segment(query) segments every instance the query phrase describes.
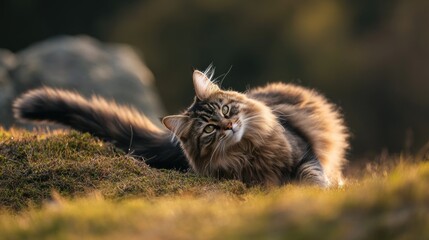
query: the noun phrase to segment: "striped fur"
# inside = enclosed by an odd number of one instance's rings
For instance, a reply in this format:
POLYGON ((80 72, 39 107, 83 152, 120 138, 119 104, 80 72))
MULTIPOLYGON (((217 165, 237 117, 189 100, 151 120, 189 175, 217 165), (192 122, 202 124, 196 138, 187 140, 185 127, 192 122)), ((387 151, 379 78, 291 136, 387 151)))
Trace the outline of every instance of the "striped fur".
POLYGON ((295 181, 323 186, 338 185, 342 184, 341 170, 345 162, 344 157, 348 145, 347 141, 348 135, 342 119, 336 107, 315 91, 290 84, 276 83, 252 90, 244 94, 233 91, 223 91, 210 79, 213 74, 195 71, 193 77, 196 97, 193 104, 182 114, 164 118, 163 124, 174 133, 180 141, 189 162, 193 169, 200 174, 214 177, 239 179, 249 184, 280 185, 288 182, 295 181), (215 130, 209 133, 205 132, 208 126, 214 126, 215 130), (222 113, 224 105, 230 110, 226 115, 222 113))
POLYGON ((109 141, 119 148, 135 156, 144 158, 149 165, 156 168, 164 168, 182 170, 190 168, 180 148, 177 144, 171 142, 171 137, 169 133, 157 127, 148 119, 137 111, 135 109, 124 107, 95 96, 88 100, 77 94, 69 91, 47 88, 40 88, 24 94, 14 102, 13 107, 15 118, 25 121, 32 121, 50 123, 59 123, 73 128, 82 132, 88 132, 106 141, 109 141))
POLYGON ((291 182, 299 182, 318 185, 324 187, 342 183, 341 169, 345 162, 344 157, 347 146, 347 132, 338 110, 322 96, 314 91, 290 84, 276 83, 252 90, 244 94, 233 91, 224 91, 211 81, 214 72, 210 69, 204 73, 194 70, 193 78, 196 95, 194 102, 187 110, 178 115, 168 116, 162 119, 163 124, 173 133, 179 144, 171 140, 171 136, 167 130, 159 129, 142 114, 130 108, 124 107, 97 97, 88 100, 75 93, 47 88, 37 89, 25 94, 14 103, 15 116, 19 119, 35 121, 46 121, 64 124, 80 131, 88 132, 105 140, 113 142, 116 146, 146 160, 148 164, 156 168, 185 169, 189 166, 199 174, 218 178, 237 179, 249 185, 279 185, 291 182))

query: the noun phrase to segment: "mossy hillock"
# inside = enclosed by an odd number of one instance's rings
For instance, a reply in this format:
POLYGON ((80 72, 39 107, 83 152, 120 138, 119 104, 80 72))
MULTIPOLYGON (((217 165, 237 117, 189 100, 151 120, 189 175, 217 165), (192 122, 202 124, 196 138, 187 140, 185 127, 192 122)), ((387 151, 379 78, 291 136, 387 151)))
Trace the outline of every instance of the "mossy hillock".
POLYGON ((234 194, 240 194, 246 190, 242 183, 234 181, 220 181, 196 176, 196 174, 173 171, 152 169, 141 160, 134 158, 115 148, 111 144, 103 142, 89 135, 73 131, 41 132, 42 131, 31 132, 16 130, 6 131, 0 129, 0 208, 18 210, 30 205, 40 205, 44 200, 49 201, 53 192, 66 197, 78 197, 94 192, 98 192, 106 198, 115 199, 134 197, 143 197, 150 198, 169 195, 184 194, 198 195, 207 192, 226 192, 234 194))

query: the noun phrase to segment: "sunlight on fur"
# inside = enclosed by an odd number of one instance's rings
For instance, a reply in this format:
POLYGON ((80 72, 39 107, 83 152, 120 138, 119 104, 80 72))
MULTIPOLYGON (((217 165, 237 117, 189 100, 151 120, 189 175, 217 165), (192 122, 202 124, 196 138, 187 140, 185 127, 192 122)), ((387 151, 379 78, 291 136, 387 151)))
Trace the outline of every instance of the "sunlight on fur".
POLYGON ((195 92, 195 100, 183 113, 164 117, 161 122, 174 136, 171 142, 171 134, 166 130, 160 129, 141 113, 134 110, 97 97, 88 100, 75 93, 57 89, 43 88, 30 91, 14 102, 14 112, 16 117, 22 120, 53 122, 69 126, 79 131, 88 132, 123 149, 137 157, 145 159, 146 163, 155 168, 185 170, 189 167, 200 175, 223 179, 236 179, 250 185, 276 186, 291 183, 298 183, 316 185, 323 187, 342 185, 342 168, 345 162, 344 156, 348 146, 348 134, 341 115, 336 106, 330 103, 316 91, 291 84, 274 83, 242 93, 222 89, 212 81, 215 69, 211 66, 203 72, 195 70, 192 75, 195 92))

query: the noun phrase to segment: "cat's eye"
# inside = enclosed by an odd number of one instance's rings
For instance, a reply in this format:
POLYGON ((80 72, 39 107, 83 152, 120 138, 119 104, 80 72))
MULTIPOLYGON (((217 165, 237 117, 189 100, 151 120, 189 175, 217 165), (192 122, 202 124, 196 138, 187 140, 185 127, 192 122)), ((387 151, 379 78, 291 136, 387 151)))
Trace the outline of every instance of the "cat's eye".
POLYGON ((215 129, 214 125, 208 125, 204 128, 204 132, 207 133, 212 133, 215 129))
POLYGON ((223 115, 227 115, 229 111, 229 107, 226 105, 225 104, 222 108, 222 113, 223 115))

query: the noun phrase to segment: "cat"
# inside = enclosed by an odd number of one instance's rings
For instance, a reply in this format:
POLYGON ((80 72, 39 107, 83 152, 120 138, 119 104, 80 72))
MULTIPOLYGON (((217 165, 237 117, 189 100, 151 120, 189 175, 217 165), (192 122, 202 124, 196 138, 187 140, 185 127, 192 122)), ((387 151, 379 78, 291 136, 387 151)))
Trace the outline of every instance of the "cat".
POLYGON ((213 81, 214 69, 210 67, 204 72, 194 70, 193 77, 195 96, 193 103, 183 113, 164 117, 161 121, 167 129, 160 129, 142 114, 132 108, 121 106, 96 96, 88 100, 73 92, 45 87, 25 93, 14 102, 13 109, 15 117, 23 121, 49 122, 62 124, 83 132, 88 132, 106 141, 112 142, 115 146, 143 159, 150 167, 182 170, 191 169, 200 175, 222 179, 237 179, 249 185, 277 186, 295 182, 323 187, 343 185, 342 168, 346 161, 345 154, 348 147, 348 132, 339 110, 316 91, 292 84, 274 83, 242 93, 230 90, 223 90, 213 81))

